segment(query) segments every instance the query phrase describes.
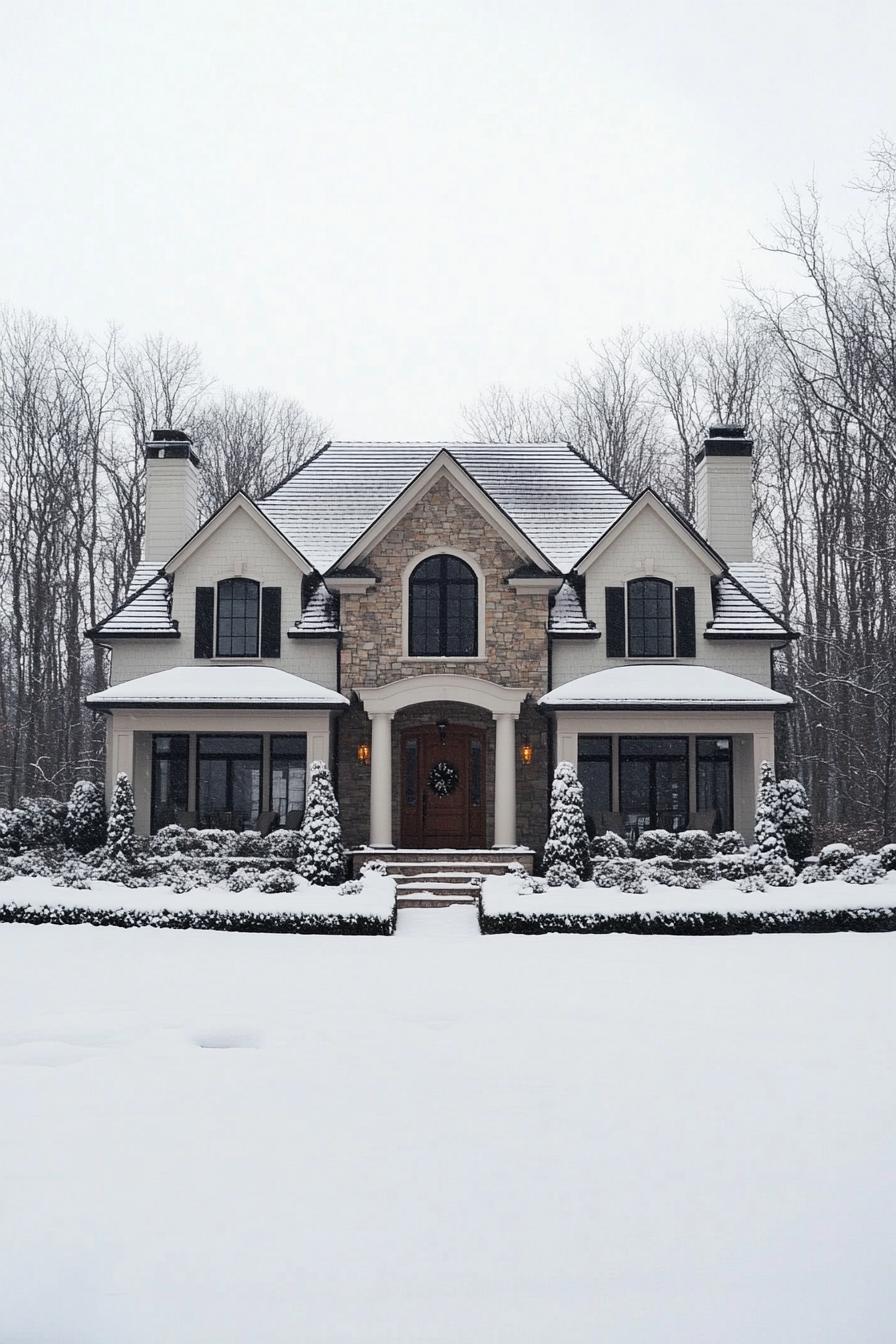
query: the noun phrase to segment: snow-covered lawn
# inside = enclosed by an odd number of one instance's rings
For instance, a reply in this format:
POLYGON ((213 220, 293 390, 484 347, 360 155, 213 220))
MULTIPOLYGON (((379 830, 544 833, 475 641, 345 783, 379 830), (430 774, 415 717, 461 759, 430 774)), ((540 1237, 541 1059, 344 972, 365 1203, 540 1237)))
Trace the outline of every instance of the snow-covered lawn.
POLYGON ((313 937, 12 925, 0 927, 0 1340, 26 1344, 338 1344, 347 1341, 543 1344, 775 1344, 891 1341, 896 1216, 896 936, 889 934, 712 938, 479 937, 472 909, 403 911, 395 938, 313 937))

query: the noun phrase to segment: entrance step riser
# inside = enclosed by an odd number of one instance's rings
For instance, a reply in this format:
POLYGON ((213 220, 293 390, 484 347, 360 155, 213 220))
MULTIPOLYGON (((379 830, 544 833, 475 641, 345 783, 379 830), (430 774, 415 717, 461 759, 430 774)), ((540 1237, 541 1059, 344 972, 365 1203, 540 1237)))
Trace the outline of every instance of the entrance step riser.
POLYGON ((485 877, 499 875, 507 871, 511 864, 520 863, 530 873, 533 869, 534 856, 532 851, 509 852, 506 856, 496 850, 422 850, 372 851, 353 851, 353 870, 356 876, 364 863, 373 860, 383 863, 388 874, 395 878, 406 876, 410 877, 449 872, 467 875, 473 873, 485 877))

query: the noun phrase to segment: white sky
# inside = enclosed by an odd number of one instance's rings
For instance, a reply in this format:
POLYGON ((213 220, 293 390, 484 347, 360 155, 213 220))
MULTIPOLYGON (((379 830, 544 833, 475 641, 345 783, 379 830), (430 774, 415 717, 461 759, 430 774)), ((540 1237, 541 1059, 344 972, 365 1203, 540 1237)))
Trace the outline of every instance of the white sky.
POLYGON ((292 2, 0 0, 0 301, 66 319, 79 329, 100 332, 114 319, 132 336, 157 330, 198 344, 210 372, 238 387, 261 385, 298 398, 343 437, 438 438, 460 430, 460 406, 493 381, 540 387, 622 324, 665 327, 711 323, 729 298, 740 267, 767 274, 749 233, 763 234, 776 214, 776 191, 815 173, 836 214, 848 208, 845 184, 863 170, 866 148, 884 129, 896 134, 896 8, 887 0, 628 1, 458 0, 292 2))

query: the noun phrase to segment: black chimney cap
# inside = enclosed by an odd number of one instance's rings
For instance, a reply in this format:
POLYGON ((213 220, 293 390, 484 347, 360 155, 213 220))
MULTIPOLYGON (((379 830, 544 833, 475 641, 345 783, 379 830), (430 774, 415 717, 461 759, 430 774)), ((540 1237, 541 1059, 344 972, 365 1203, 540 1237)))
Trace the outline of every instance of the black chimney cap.
POLYGON ((695 463, 699 463, 705 457, 751 457, 753 450, 753 440, 747 437, 746 427, 738 424, 715 424, 708 427, 707 436, 695 455, 695 463))
POLYGON ((191 435, 181 430, 156 428, 152 432, 151 439, 145 444, 145 458, 150 459, 190 459, 198 467, 199 459, 194 448, 191 435))

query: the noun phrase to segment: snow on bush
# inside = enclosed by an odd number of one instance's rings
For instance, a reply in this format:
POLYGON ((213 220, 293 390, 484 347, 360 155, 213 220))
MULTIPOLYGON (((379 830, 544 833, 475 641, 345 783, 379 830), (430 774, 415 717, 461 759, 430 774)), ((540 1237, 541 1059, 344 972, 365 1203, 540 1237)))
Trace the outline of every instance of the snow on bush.
POLYGON ((586 880, 592 873, 591 850, 585 822, 583 790, 574 767, 570 762, 560 762, 554 771, 550 804, 550 828, 543 855, 542 867, 547 875, 555 865, 563 865, 573 870, 578 880, 586 880))
POLYGON ((877 855, 885 872, 896 871, 896 844, 891 843, 883 845, 877 852, 877 855))
POLYGON ((103 791, 95 782, 80 779, 73 787, 62 823, 62 837, 68 848, 84 854, 104 844, 106 840, 106 815, 103 791))
POLYGON ((271 832, 264 839, 264 848, 267 855, 282 862, 286 861, 295 863, 300 856, 302 849, 302 840, 299 830, 280 829, 271 832))
POLYGON ((716 844, 711 835, 705 830, 694 829, 680 831, 677 838, 676 857, 683 859, 705 859, 712 858, 716 853, 716 844))
POLYGON ((300 878, 293 872, 280 868, 274 868, 256 875, 255 885, 260 892, 271 894, 295 891, 300 882, 300 878))
POLYGON ((747 893, 755 893, 767 891, 767 884, 763 876, 759 874, 750 874, 736 881, 737 888, 742 892, 747 893))
POLYGON ((312 761, 309 767, 305 812, 300 833, 302 846, 298 865, 301 875, 308 881, 317 885, 338 885, 345 877, 346 857, 342 836, 338 804, 334 793, 329 769, 323 761, 312 761))
POLYGON ((637 858, 648 859, 660 856, 674 857, 677 851, 677 837, 670 831, 663 829, 655 829, 642 832, 635 843, 634 852, 637 858))
MULTIPOLYGON (((361 866, 360 871, 361 876, 374 875, 386 875, 387 871, 386 864, 380 860, 368 860, 361 866)), ((521 865, 510 865, 508 869, 519 867, 524 874, 525 871, 521 865)))
POLYGON ((755 834, 761 872, 769 884, 775 886, 792 886, 796 880, 796 875, 790 863, 782 832, 782 806, 774 771, 770 763, 765 761, 761 763, 760 782, 755 819, 755 834))
POLYGON ((742 835, 733 829, 719 833, 715 838, 716 850, 717 854, 731 855, 745 853, 748 847, 742 835))
POLYGON ((134 867, 137 855, 137 845, 134 831, 135 811, 134 799, 130 781, 126 773, 120 772, 116 778, 112 796, 108 820, 106 849, 110 863, 124 871, 134 867))
POLYGON ((16 810, 19 830, 19 844, 22 849, 43 847, 62 843, 63 822, 66 815, 66 805, 55 799, 22 797, 16 810))
POLYGON ((591 843, 591 852, 593 859, 608 858, 622 858, 630 856, 630 849, 626 839, 614 832, 608 831, 600 836, 595 836, 591 843))
POLYGON ((230 852, 234 857, 264 857, 266 852, 265 847, 265 839, 257 830, 247 829, 235 834, 230 852))
POLYGON ((851 845, 837 841, 823 847, 818 856, 819 864, 833 873, 838 874, 850 865, 856 857, 856 851, 851 845))
POLYGON ((560 860, 555 860, 547 870, 545 879, 548 887, 570 886, 574 887, 578 885, 580 880, 579 874, 571 865, 560 860))
POLYGON ((885 875, 885 871, 878 855, 858 855, 841 873, 843 881, 857 885, 869 885, 882 880, 885 875))
POLYGON ((811 854, 813 839, 813 829, 806 790, 798 779, 786 778, 777 782, 780 807, 780 828, 788 855, 792 862, 800 864, 811 854))

